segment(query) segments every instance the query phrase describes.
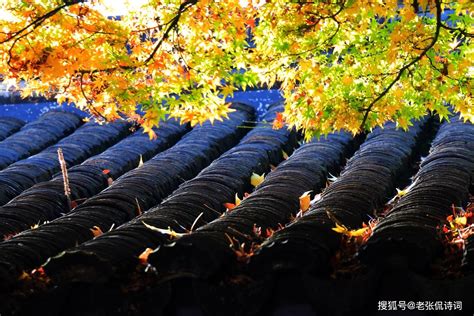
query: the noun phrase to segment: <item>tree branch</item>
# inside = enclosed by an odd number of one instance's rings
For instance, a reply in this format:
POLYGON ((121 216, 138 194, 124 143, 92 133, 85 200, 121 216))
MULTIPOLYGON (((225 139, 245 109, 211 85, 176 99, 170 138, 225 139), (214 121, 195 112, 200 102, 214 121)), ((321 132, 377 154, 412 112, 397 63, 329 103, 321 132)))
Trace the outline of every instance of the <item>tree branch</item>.
POLYGON ((170 32, 177 26, 181 16, 189 7, 197 3, 197 0, 189 0, 182 3, 179 8, 176 16, 171 20, 170 21, 163 35, 151 53, 148 57, 144 62, 143 64, 145 65, 149 63, 157 52, 163 43, 169 36, 170 32))
POLYGON ((404 72, 412 66, 421 60, 427 53, 437 42, 442 25, 441 14, 442 11, 441 6, 441 0, 435 0, 436 8, 436 27, 434 35, 430 44, 415 58, 412 61, 405 65, 399 70, 397 75, 394 79, 365 109, 364 117, 360 126, 359 129, 361 131, 363 130, 367 120, 369 114, 376 103, 381 100, 400 79, 404 72))
POLYGON ((458 32, 462 35, 466 37, 474 38, 474 34, 472 33, 467 32, 465 29, 458 28, 454 28, 450 27, 445 24, 441 23, 440 25, 442 29, 443 28, 449 30, 449 31, 458 32))
POLYGON ((12 33, 8 38, 0 42, 0 44, 6 43, 12 40, 15 40, 15 42, 20 38, 24 37, 31 33, 37 28, 43 24, 47 19, 53 16, 64 8, 76 4, 84 2, 86 0, 74 0, 72 1, 65 1, 63 5, 60 6, 37 18, 27 25, 21 29, 17 31, 12 33), (24 34, 23 33, 31 27, 33 27, 32 29, 24 34))
POLYGON ((182 14, 190 7, 195 4, 196 4, 198 0, 187 0, 180 5, 178 9, 177 14, 171 20, 163 25, 168 25, 162 36, 155 46, 153 50, 147 58, 143 62, 138 65, 132 66, 119 66, 101 69, 87 70, 78 70, 78 73, 83 74, 89 73, 106 72, 112 72, 119 69, 124 70, 133 70, 138 68, 138 67, 147 65, 154 57, 166 39, 168 39, 170 35, 172 30, 177 27, 182 14))

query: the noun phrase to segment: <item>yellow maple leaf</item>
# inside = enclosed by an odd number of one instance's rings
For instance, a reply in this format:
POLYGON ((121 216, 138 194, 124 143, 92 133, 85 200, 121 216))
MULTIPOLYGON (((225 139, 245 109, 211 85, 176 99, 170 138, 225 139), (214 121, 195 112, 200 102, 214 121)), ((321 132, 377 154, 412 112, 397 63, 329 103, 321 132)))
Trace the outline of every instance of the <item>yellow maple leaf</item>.
POLYGON ((150 140, 153 140, 157 138, 157 136, 155 132, 154 132, 152 128, 146 125, 143 125, 143 129, 144 133, 148 133, 150 140))
POLYGON ((235 195, 235 206, 236 206, 240 205, 242 200, 239 198, 237 192, 235 195))
POLYGON ((364 235, 369 229, 369 227, 363 227, 358 229, 352 230, 351 230, 348 232, 350 237, 359 237, 364 235))
POLYGON ((233 93, 235 89, 233 86, 229 85, 226 86, 224 86, 221 91, 224 96, 224 97, 228 96, 232 96, 235 94, 233 93))
POLYGON ((256 187, 261 184, 264 180, 265 176, 265 174, 259 175, 255 173, 253 173, 250 180, 252 186, 256 187))
POLYGON ((348 232, 348 229, 343 225, 341 225, 337 223, 335 223, 336 227, 332 228, 332 230, 338 233, 345 234, 345 236, 348 232))
POLYGON ((407 194, 408 192, 408 190, 407 189, 401 190, 397 188, 396 191, 397 189, 397 196, 400 197, 401 197, 407 194))
POLYGON ((353 80, 352 77, 348 76, 344 76, 342 79, 342 83, 347 86, 352 84, 353 80))
POLYGON ((465 216, 459 216, 454 219, 454 223, 458 225, 465 226, 467 223, 467 217, 465 216))

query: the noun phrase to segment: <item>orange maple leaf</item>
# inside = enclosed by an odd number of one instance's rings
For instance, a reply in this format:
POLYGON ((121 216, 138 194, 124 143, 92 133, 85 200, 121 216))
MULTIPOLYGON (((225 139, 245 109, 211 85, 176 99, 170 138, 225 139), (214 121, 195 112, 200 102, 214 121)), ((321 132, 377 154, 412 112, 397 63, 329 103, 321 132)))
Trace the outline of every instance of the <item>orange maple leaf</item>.
POLYGON ((99 226, 93 226, 90 230, 95 238, 96 237, 97 237, 103 234, 103 232, 99 226))
POLYGON ((309 209, 311 200, 310 191, 306 191, 299 197, 300 209, 303 213, 307 211, 309 209))
POLYGON ((153 251, 153 249, 151 248, 147 248, 139 255, 138 259, 139 258, 141 264, 145 264, 145 266, 148 262, 148 257, 153 251))
POLYGON ((279 129, 283 128, 284 124, 284 120, 283 116, 281 112, 277 112, 276 115, 276 117, 273 122, 273 129, 279 129))

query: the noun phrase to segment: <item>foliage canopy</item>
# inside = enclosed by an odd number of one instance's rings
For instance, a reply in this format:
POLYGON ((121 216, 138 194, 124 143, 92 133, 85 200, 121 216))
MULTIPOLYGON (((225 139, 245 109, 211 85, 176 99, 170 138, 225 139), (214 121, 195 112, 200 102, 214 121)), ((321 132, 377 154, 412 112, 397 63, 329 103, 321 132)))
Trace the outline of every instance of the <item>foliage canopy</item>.
POLYGON ((0 20, 0 69, 7 82, 23 80, 28 84, 23 93, 28 95, 35 91, 48 96, 55 96, 59 102, 71 102, 100 118, 110 120, 125 115, 142 123, 148 130, 167 114, 195 124, 208 119, 222 119, 229 110, 224 99, 236 90, 259 85, 272 86, 278 84, 286 100, 285 111, 276 125, 287 124, 305 131, 308 137, 342 128, 355 132, 379 125, 388 120, 395 120, 402 127, 408 127, 410 119, 422 116, 429 110, 435 111, 442 117, 446 117, 450 107, 474 123, 472 94, 473 60, 473 4, 468 0, 443 2, 439 0, 340 0, 332 1, 238 0, 215 1, 205 0, 150 0, 137 10, 131 9, 119 18, 109 18, 97 9, 100 1, 60 0, 1 0, 0 11, 4 13, 0 20), (146 112, 142 115, 136 113, 137 103, 146 112))

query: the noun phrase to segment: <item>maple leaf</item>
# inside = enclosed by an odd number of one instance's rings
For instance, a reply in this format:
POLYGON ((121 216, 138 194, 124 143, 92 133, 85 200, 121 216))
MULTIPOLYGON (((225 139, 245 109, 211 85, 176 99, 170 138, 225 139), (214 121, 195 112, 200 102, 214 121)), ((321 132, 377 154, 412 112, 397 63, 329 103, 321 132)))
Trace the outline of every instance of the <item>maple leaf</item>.
POLYGON ((396 190, 397 192, 397 197, 402 197, 406 195, 409 191, 405 189, 406 190, 401 190, 397 188, 396 190))
POLYGON ((465 216, 457 216, 454 220, 454 222, 456 225, 465 226, 467 223, 467 217, 465 216))
POLYGON ((311 198, 310 193, 312 192, 311 190, 305 192, 299 197, 300 209, 303 213, 307 211, 308 210, 310 206, 311 198))
POLYGON ((331 229, 334 231, 338 233, 345 234, 343 235, 348 235, 349 230, 343 225, 341 225, 337 223, 334 224, 337 225, 333 228, 331 229))
POLYGON ((363 227, 358 229, 352 230, 349 231, 349 236, 352 237, 358 237, 362 236, 368 232, 369 231, 369 227, 363 227))
POLYGON ((277 112, 276 115, 276 117, 273 122, 272 128, 275 129, 279 129, 283 128, 285 123, 284 122, 283 114, 281 112, 277 112))
POLYGON ((158 137, 157 136, 154 130, 148 125, 143 124, 142 126, 143 128, 143 132, 148 134, 150 140, 154 140, 158 137))
POLYGON ((95 238, 96 237, 97 237, 103 234, 103 232, 99 226, 93 226, 90 230, 95 238))
POLYGON ((235 195, 235 199, 234 203, 224 203, 224 206, 228 209, 226 210, 231 210, 240 205, 241 203, 241 199, 239 198, 237 192, 235 195))
POLYGON ((392 204, 396 201, 410 192, 411 190, 416 184, 418 180, 418 178, 416 178, 411 184, 404 189, 402 190, 396 188, 397 193, 391 200, 386 203, 388 204, 392 204))
POLYGON ((265 174, 259 175, 255 173, 252 173, 250 180, 252 186, 256 187, 261 184, 264 180, 265 178, 265 174))
POLYGON ((223 205, 227 210, 228 211, 234 210, 233 209, 237 206, 233 203, 224 203, 223 205))
POLYGON ((474 234, 474 225, 472 209, 474 204, 471 200, 466 209, 459 207, 452 206, 452 214, 446 217, 447 224, 442 225, 441 230, 445 237, 445 239, 448 243, 448 245, 454 247, 455 250, 463 250, 465 247, 465 240, 474 234))
POLYGON ((223 87, 221 91, 224 96, 232 96, 234 95, 235 87, 234 87, 230 85, 227 85, 223 87))
POLYGON ((250 20, 246 20, 245 22, 251 29, 255 28, 255 19, 248 19, 250 20))
POLYGON ((342 80, 343 84, 347 86, 352 84, 353 82, 353 78, 349 76, 344 76, 342 80))
POLYGON ((154 250, 151 248, 146 248, 139 256, 138 258, 140 262, 140 263, 145 265, 148 264, 148 257, 154 250))
POLYGON ((32 275, 40 277, 45 277, 46 275, 46 273, 43 267, 41 266, 37 268, 32 270, 31 272, 31 276, 32 275))

